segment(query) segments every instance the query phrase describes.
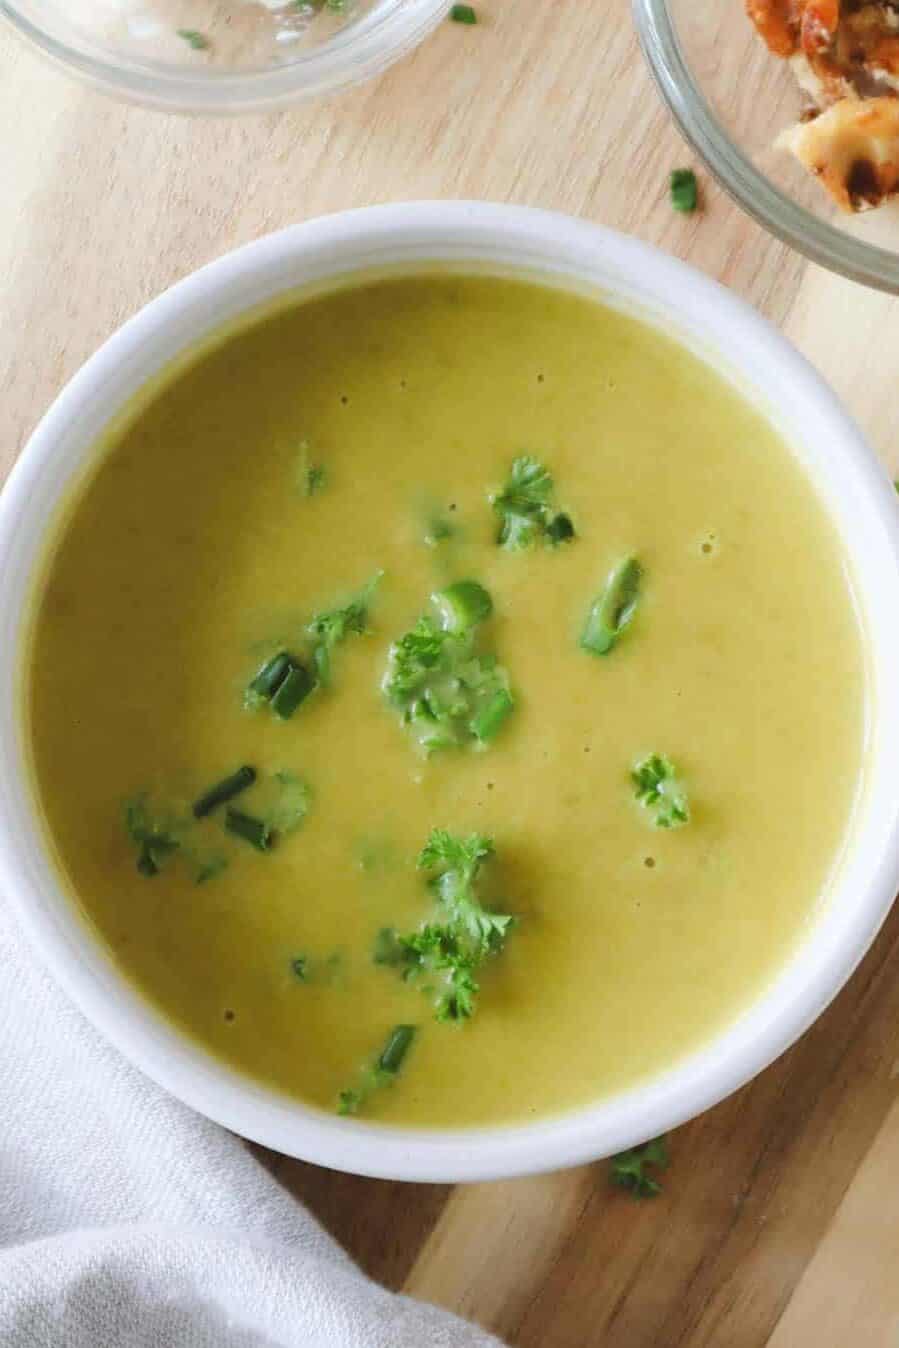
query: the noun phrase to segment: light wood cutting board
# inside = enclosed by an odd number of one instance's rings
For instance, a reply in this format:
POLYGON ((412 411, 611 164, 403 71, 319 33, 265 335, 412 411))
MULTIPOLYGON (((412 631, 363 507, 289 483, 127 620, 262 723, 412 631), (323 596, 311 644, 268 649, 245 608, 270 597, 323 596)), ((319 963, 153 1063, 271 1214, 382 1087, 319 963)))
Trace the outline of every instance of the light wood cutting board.
MULTIPOLYGON (((624 0, 481 0, 482 23, 475 29, 446 24, 419 52, 381 80, 329 102, 244 120, 190 120, 119 106, 75 85, 14 43, 0 36, 0 200, 0 464, 5 472, 53 394, 96 345, 143 302, 197 265, 268 230, 325 211, 393 198, 473 196, 555 207, 637 233, 717 276, 777 322, 832 381, 893 469, 899 468, 899 302, 857 288, 802 262, 744 218, 706 179, 702 214, 685 219, 669 209, 667 171, 692 159, 664 115, 641 64, 624 0)), ((609 1190, 603 1165, 546 1177, 459 1189, 366 1182, 275 1157, 263 1158, 377 1278, 477 1318, 521 1348, 899 1348, 899 909, 848 988, 801 1043, 739 1095, 675 1134, 665 1196, 642 1205, 609 1190)))

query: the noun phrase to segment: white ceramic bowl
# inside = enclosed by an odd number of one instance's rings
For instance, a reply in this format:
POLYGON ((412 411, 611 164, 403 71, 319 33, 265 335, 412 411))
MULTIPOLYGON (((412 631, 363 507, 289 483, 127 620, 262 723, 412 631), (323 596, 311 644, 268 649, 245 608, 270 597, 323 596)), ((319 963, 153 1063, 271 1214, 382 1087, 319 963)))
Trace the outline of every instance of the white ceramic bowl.
MULTIPOLYGON (((311 221, 248 245, 197 272, 152 302, 108 341, 67 386, 32 436, 0 500, 0 885, 40 956, 79 1007, 125 1055, 177 1097, 238 1133, 291 1155, 340 1169, 380 1177, 436 1181, 478 1180, 549 1169, 600 1157, 665 1131, 717 1102, 774 1060, 827 1005, 861 959, 888 911, 899 879, 899 695, 899 509, 886 474, 836 399, 808 364, 756 313, 698 273, 641 243, 559 215, 482 203, 440 202, 382 206, 311 221), (361 270, 438 261, 484 268, 521 268, 551 282, 585 287, 677 335, 736 382, 778 424, 829 507, 842 536, 870 643, 873 692, 868 783, 856 812, 853 840, 832 891, 796 953, 752 1006, 703 1047, 655 1078, 582 1110, 520 1126, 458 1131, 398 1129, 334 1117, 302 1105, 244 1078, 181 1036, 125 982, 67 900, 48 854, 26 773, 24 732, 18 695, 28 599, 49 523, 105 424, 147 378, 216 327, 283 291, 361 270)), ((820 784, 804 780, 798 764, 794 789, 815 792, 820 784)), ((771 585, 790 584, 772 557, 771 585)))

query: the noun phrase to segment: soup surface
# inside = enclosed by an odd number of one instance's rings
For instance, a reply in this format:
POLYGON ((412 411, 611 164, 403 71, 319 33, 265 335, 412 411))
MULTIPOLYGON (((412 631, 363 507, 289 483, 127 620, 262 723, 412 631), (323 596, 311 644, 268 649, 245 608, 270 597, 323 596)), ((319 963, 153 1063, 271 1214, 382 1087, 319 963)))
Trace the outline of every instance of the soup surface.
POLYGON ((654 329, 583 296, 513 278, 419 274, 375 280, 270 313, 162 381, 109 436, 102 458, 60 525, 37 599, 27 695, 37 787, 62 872, 120 968, 168 1018, 232 1066, 316 1105, 401 1124, 462 1125, 521 1120, 582 1105, 667 1067, 738 1014, 778 969, 810 920, 841 852, 862 767, 865 655, 837 533, 808 481, 767 421, 707 366, 654 329), (399 663, 440 643, 445 624, 457 624, 440 689, 404 697, 399 663), (191 803, 243 766, 257 781, 195 820, 191 803), (311 619, 363 593, 364 607, 308 631, 311 619), (428 866, 415 864, 435 827, 465 845, 438 840, 428 866), (390 647, 428 613, 434 621, 391 658, 390 647), (435 607, 431 593, 472 578, 488 592, 465 586, 435 607), (421 743, 448 736, 460 742, 428 754, 421 743), (396 1025, 410 1025, 386 1056, 379 1058, 396 1025), (606 581, 630 559, 616 596, 606 581))

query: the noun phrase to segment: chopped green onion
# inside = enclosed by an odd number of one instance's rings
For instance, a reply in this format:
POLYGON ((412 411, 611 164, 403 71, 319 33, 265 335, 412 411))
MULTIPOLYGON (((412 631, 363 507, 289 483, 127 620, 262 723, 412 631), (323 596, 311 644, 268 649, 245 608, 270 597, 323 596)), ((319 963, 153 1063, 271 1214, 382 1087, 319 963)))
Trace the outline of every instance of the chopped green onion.
POLYGON ((454 4, 450 11, 450 17, 452 21, 467 25, 474 25, 478 22, 476 10, 471 6, 466 4, 454 4))
POLYGON ((340 1092, 338 1098, 337 1112, 344 1116, 358 1113, 373 1091, 393 1083, 405 1059, 416 1033, 416 1026, 398 1025, 390 1033, 383 1049, 374 1064, 368 1066, 358 1087, 345 1089, 340 1092))
POLYGON ((275 832, 266 821, 229 807, 226 812, 225 827, 228 832, 246 841, 258 850, 264 852, 270 850, 275 840, 275 832))
POLYGON ((289 719, 315 687, 315 681, 307 669, 298 662, 291 659, 291 667, 271 698, 271 707, 276 716, 283 720, 289 719))
POLYGON ((399 1070, 415 1036, 416 1027, 406 1024, 395 1026, 378 1060, 378 1068, 382 1071, 395 1075, 399 1070))
POLYGON ((611 573, 603 591, 593 603, 580 639, 581 647, 592 654, 606 655, 613 649, 622 634, 632 621, 638 603, 642 569, 638 561, 632 557, 618 563, 611 573))
POLYGON ((493 610, 493 604, 490 594, 480 583, 472 580, 463 580, 431 595, 431 599, 439 614, 444 630, 456 633, 467 632, 470 628, 489 618, 493 610))
POLYGON ((245 705, 249 708, 254 708, 264 701, 270 701, 272 697, 292 667, 292 657, 284 650, 265 662, 248 686, 245 696, 245 705))
POLYGON ((514 708, 514 701, 509 691, 501 688, 492 697, 489 702, 479 710, 472 720, 471 727, 475 736, 482 744, 494 738, 503 723, 514 708))
POLYGON ((309 979, 308 961, 306 956, 297 956, 291 960, 291 970, 298 980, 306 983, 309 979))
POLYGON ((186 29, 179 29, 175 31, 193 50, 206 50, 210 48, 211 44, 209 38, 198 30, 186 29))
POLYGON ((676 169, 671 172, 670 179, 670 191, 671 203, 674 209, 683 213, 692 213, 696 208, 698 199, 697 182, 694 172, 690 169, 676 169))
POLYGON ((257 775, 255 769, 249 766, 242 766, 238 770, 215 785, 197 799, 192 808, 193 816, 199 819, 209 814, 220 805, 228 802, 254 783, 257 775))

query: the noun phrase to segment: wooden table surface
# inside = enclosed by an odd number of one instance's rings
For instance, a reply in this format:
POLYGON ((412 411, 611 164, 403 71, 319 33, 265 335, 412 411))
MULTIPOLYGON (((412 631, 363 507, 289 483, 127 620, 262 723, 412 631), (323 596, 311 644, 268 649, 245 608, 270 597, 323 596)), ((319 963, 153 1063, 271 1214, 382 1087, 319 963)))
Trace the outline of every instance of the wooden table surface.
MULTIPOLYGON (((555 207, 639 234, 721 279, 778 323, 833 382, 893 469, 898 467, 899 302, 855 287, 808 265, 757 229, 703 176, 704 209, 694 217, 677 216, 666 202, 667 171, 692 159, 657 101, 637 50, 625 0, 481 0, 478 28, 446 24, 417 53, 374 84, 282 114, 217 120, 182 119, 115 104, 70 82, 16 43, 0 35, 0 113, 3 129, 0 234, 0 466, 6 469, 59 386, 119 323, 159 290, 198 265, 268 230, 325 211, 384 200, 470 196, 555 207)), ((533 1179, 452 1189, 359 1180, 272 1156, 263 1159, 376 1278, 476 1318, 520 1348, 762 1348, 899 1348, 899 907, 864 963, 832 1008, 793 1050, 738 1095, 674 1134, 665 1196, 642 1205, 609 1189, 603 1164, 533 1179)))

